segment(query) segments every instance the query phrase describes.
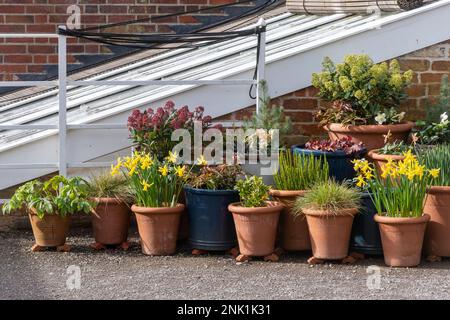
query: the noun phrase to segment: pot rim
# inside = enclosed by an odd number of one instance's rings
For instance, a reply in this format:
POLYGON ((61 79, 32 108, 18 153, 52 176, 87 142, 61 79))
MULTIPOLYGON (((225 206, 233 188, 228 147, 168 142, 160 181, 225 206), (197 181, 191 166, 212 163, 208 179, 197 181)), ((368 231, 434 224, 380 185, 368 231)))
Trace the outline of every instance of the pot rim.
POLYGON ((126 204, 126 202, 118 198, 106 197, 93 197, 90 199, 97 203, 97 205, 100 204, 126 204))
POLYGON ((450 193, 450 186, 432 186, 428 188, 427 191, 428 194, 437 194, 446 193, 450 193))
POLYGON ((335 152, 316 150, 310 150, 305 148, 305 144, 299 144, 295 145, 291 145, 293 146, 291 148, 292 152, 296 152, 296 150, 302 150, 300 151, 306 154, 321 155, 327 156, 325 157, 330 158, 354 158, 361 155, 365 154, 367 152, 367 148, 365 147, 359 151, 354 153, 348 154, 341 150, 333 151, 335 152))
POLYGON ((414 127, 414 123, 410 121, 406 121, 396 124, 391 124, 379 125, 375 124, 371 125, 352 125, 346 126, 340 123, 331 123, 322 127, 327 131, 336 131, 354 133, 375 133, 373 134, 384 133, 389 130, 393 133, 408 131, 414 127))
MULTIPOLYGON (((65 215, 64 216, 57 212, 54 212, 50 213, 45 213, 43 218, 45 218, 47 216, 58 216, 62 218, 66 218, 71 216, 71 214, 69 213, 65 215)), ((37 216, 37 213, 36 213, 34 208, 28 209, 27 207, 26 212, 31 216, 37 216)))
POLYGON ((283 190, 275 189, 271 189, 270 188, 269 193, 271 196, 283 198, 284 197, 293 197, 304 196, 307 191, 308 190, 283 190))
POLYGON ((265 201, 265 203, 269 205, 265 207, 245 207, 241 206, 241 202, 236 202, 229 204, 228 209, 229 211, 233 213, 246 214, 261 214, 279 212, 285 207, 280 202, 274 201, 265 201))
POLYGON ((430 219, 430 215, 425 213, 422 216, 418 217, 392 217, 382 216, 378 214, 374 215, 374 219, 377 223, 386 224, 416 224, 425 223, 429 221, 430 219))
POLYGON ((193 188, 192 186, 186 185, 185 187, 184 185, 184 190, 187 192, 195 194, 201 194, 214 196, 227 195, 233 195, 238 194, 238 191, 236 190, 231 189, 223 190, 217 190, 205 189, 193 188))
POLYGON ((180 203, 176 203, 178 204, 174 207, 141 207, 134 204, 132 205, 131 209, 134 213, 141 214, 167 214, 180 213, 185 210, 185 205, 180 203))
POLYGON ((381 149, 373 149, 368 152, 368 156, 374 160, 377 160, 386 161, 390 159, 397 161, 400 161, 404 159, 406 157, 402 155, 391 155, 381 154, 377 152, 381 149))
POLYGON ((338 210, 340 211, 335 212, 328 210, 308 209, 302 209, 302 213, 307 216, 326 217, 337 217, 354 216, 359 212, 359 208, 347 208, 343 209, 338 210))

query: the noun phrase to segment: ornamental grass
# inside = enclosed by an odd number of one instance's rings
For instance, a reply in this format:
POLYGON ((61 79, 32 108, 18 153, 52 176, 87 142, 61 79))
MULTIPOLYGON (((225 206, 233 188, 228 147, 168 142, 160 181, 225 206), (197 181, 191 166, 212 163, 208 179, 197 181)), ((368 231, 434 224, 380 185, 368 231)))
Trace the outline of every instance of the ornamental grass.
POLYGON ((434 146, 429 149, 420 150, 418 156, 420 162, 427 167, 440 168, 439 174, 437 178, 432 180, 432 185, 437 186, 450 186, 450 145, 448 144, 434 146))

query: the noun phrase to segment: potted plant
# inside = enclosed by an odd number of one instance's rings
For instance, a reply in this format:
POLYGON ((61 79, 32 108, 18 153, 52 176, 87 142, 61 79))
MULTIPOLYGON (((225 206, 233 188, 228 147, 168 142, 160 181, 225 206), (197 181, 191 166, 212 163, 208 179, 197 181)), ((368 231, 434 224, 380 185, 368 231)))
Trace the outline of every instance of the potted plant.
POLYGON ((349 186, 347 182, 337 182, 333 180, 320 182, 315 185, 301 197, 297 198, 295 205, 295 212, 298 214, 304 214, 306 217, 310 233, 313 255, 309 262, 319 263, 323 260, 338 260, 347 258, 351 231, 354 215, 357 215, 360 204, 360 194, 358 190, 349 186))
POLYGON ((127 250, 129 246, 127 241, 130 222, 130 203, 132 203, 133 199, 126 177, 122 175, 111 176, 108 172, 103 172, 99 174, 91 176, 88 182, 88 193, 95 205, 92 216, 92 224, 95 242, 90 246, 97 250, 103 249, 108 245, 119 245, 122 249, 127 250))
POLYGON ((203 165, 199 172, 192 172, 185 187, 186 203, 190 227, 188 240, 194 254, 204 253, 204 251, 220 251, 229 250, 236 246, 237 239, 233 219, 228 209, 228 204, 239 201, 239 194, 237 190, 234 190, 238 177, 241 173, 241 168, 237 165, 224 165, 213 166, 203 165))
POLYGON ((369 150, 381 148, 384 144, 383 136, 390 131, 394 140, 406 140, 414 124, 403 120, 405 113, 396 111, 401 101, 406 98, 405 89, 411 82, 413 75, 411 70, 401 73, 398 61, 393 59, 389 64, 385 62, 376 65, 367 55, 347 55, 342 63, 335 65, 327 56, 323 63, 323 71, 319 73, 314 73, 312 77, 312 83, 319 91, 319 96, 332 105, 320 108, 315 117, 320 121, 320 125, 328 132, 330 139, 336 140, 346 136, 351 136, 355 142, 362 142, 369 150))
POLYGON ((395 161, 399 161, 404 159, 404 153, 408 151, 413 149, 413 147, 404 143, 404 141, 396 141, 387 143, 381 148, 368 151, 368 156, 373 162, 378 172, 382 172, 382 168, 389 162, 395 161))
POLYGON ((279 170, 274 174, 275 188, 270 190, 270 195, 277 201, 283 204, 284 208, 280 217, 278 238, 282 249, 290 251, 297 251, 310 250, 311 246, 308 228, 306 221, 303 217, 298 217, 293 214, 293 205, 297 197, 301 196, 318 181, 327 181, 329 175, 328 170, 328 163, 322 158, 318 158, 311 155, 298 154, 284 151, 279 154, 279 170))
POLYGON ((410 150, 404 154, 405 158, 397 162, 388 162, 383 168, 381 173, 373 175, 371 170, 365 170, 373 165, 364 160, 356 161, 355 168, 359 173, 361 184, 367 186, 372 195, 377 212, 374 218, 379 225, 381 236, 385 262, 388 266, 401 267, 411 267, 416 266, 420 263, 425 229, 430 216, 424 212, 424 203, 426 196, 426 192, 431 180, 439 176, 439 169, 428 169, 417 160, 410 150))
POLYGON ((316 157, 323 157, 328 162, 329 170, 329 176, 338 181, 342 181, 354 178, 355 174, 353 169, 352 160, 362 158, 367 151, 361 142, 356 142, 350 137, 344 137, 337 140, 310 140, 305 144, 299 145, 295 145, 291 148, 293 152, 308 155, 313 155, 316 157))
POLYGON ((186 167, 182 165, 177 165, 177 155, 170 152, 168 157, 161 161, 147 153, 143 153, 135 152, 132 157, 127 157, 123 160, 119 159, 117 165, 112 168, 112 174, 116 175, 121 169, 128 178, 131 189, 136 203, 132 205, 131 209, 135 214, 141 241, 142 253, 149 255, 169 255, 175 252, 180 219, 180 215, 184 210, 185 205, 178 203, 178 200, 186 179, 186 167))
POLYGON ((424 251, 428 256, 429 260, 434 261, 439 260, 443 257, 450 257, 450 164, 450 146, 449 144, 435 146, 431 149, 425 150, 418 155, 419 159, 426 167, 435 168, 441 168, 437 178, 432 180, 431 185, 427 192, 427 197, 425 202, 424 211, 431 216, 425 234, 424 251))
POLYGON ((266 261, 277 261, 278 257, 274 253, 276 234, 280 212, 283 208, 282 204, 272 201, 268 201, 269 197, 269 187, 264 184, 261 177, 253 176, 237 182, 235 188, 239 193, 241 202, 233 203, 229 205, 228 209, 232 213, 235 224, 239 246, 240 254, 236 259, 238 261, 244 261, 249 260, 251 256, 263 256, 266 261))
POLYGON ((92 209, 92 205, 89 200, 86 181, 79 177, 66 178, 62 176, 55 176, 44 182, 37 180, 30 181, 17 189, 11 199, 3 207, 3 213, 9 213, 15 210, 19 210, 25 207, 28 213, 36 244, 32 247, 32 251, 39 251, 43 250, 47 247, 57 247, 57 251, 66 251, 71 250, 69 246, 65 245, 70 226, 70 215, 79 212, 89 213, 92 209))
POLYGON ((261 81, 260 85, 262 92, 260 109, 258 113, 254 112, 250 118, 246 118, 244 122, 244 128, 248 133, 253 132, 246 137, 246 148, 245 161, 242 165, 243 171, 250 175, 262 176, 264 183, 268 185, 273 185, 273 177, 270 169, 268 174, 262 174, 262 168, 269 168, 270 164, 262 163, 261 159, 259 154, 265 150, 268 156, 272 156, 272 141, 274 137, 275 130, 278 130, 279 146, 282 147, 286 142, 286 137, 292 130, 292 122, 290 117, 286 116, 282 106, 271 104, 271 98, 268 94, 267 82, 261 81))

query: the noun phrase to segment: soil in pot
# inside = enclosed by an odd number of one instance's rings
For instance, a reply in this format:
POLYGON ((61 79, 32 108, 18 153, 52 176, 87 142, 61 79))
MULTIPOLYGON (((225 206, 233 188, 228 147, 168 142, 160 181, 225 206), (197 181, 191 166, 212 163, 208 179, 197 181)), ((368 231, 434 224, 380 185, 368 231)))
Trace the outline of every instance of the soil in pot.
POLYGON ((127 241, 128 231, 130 224, 130 208, 126 203, 114 198, 98 198, 93 200, 98 203, 92 215, 92 223, 95 241, 98 243, 106 245, 116 245, 124 243, 127 241))
POLYGON ((69 232, 71 219, 69 215, 63 216, 56 214, 46 214, 41 220, 35 213, 30 213, 29 217, 35 239, 37 245, 41 247, 58 247, 64 245, 69 232))
POLYGON ((424 249, 426 254, 441 257, 450 257, 450 187, 443 187, 433 186, 428 191, 427 199, 425 203, 424 212, 430 215, 430 220, 428 223, 425 235, 424 249))
POLYGON ((375 215, 374 219, 379 225, 382 242, 385 264, 394 267, 413 267, 420 264, 422 250, 426 225, 430 218, 429 214, 424 214, 423 216, 415 218, 397 218, 375 215))
POLYGON ((305 191, 299 190, 300 191, 286 190, 271 190, 270 194, 274 200, 283 204, 284 206, 279 219, 278 238, 279 244, 282 249, 289 251, 303 251, 311 249, 310 237, 307 223, 304 216, 296 216, 293 214, 292 207, 296 198, 304 195, 305 191))
POLYGON ((343 259, 348 256, 349 243, 354 215, 358 214, 358 209, 354 208, 355 209, 341 209, 338 213, 321 210, 317 210, 303 209, 303 212, 306 216, 311 238, 312 251, 315 258, 323 260, 338 260, 343 259))
POLYGON ((233 218, 228 209, 228 204, 239 201, 239 193, 234 190, 214 190, 196 189, 185 186, 186 202, 186 206, 188 214, 190 230, 189 231, 189 244, 192 248, 211 251, 223 251, 228 250, 236 246, 237 241, 235 227, 233 218))
POLYGON ((410 132, 414 125, 412 122, 404 122, 404 123, 388 125, 371 125, 345 126, 341 124, 335 123, 330 124, 324 127, 324 128, 328 133, 330 140, 337 140, 348 136, 352 137, 352 140, 356 142, 362 142, 368 150, 383 148, 385 139, 384 137, 390 130, 392 142, 393 141, 397 140, 406 142, 410 132))
POLYGON ((369 255, 382 255, 383 253, 380 233, 378 225, 374 220, 374 216, 377 212, 369 193, 362 193, 361 198, 361 208, 354 219, 351 236, 350 249, 352 251, 369 255))
POLYGON ((295 145, 291 147, 292 152, 300 154, 311 155, 311 154, 318 158, 323 157, 327 160, 329 167, 329 173, 331 177, 340 182, 345 180, 352 179, 357 175, 353 167, 352 160, 362 158, 368 150, 364 149, 359 152, 351 154, 347 154, 343 151, 339 150, 334 152, 327 152, 315 150, 311 150, 305 149, 305 145, 303 144, 301 145, 295 145))
POLYGON ((183 212, 185 208, 183 204, 178 204, 174 207, 145 208, 134 205, 130 208, 135 214, 138 227, 138 231, 140 236, 142 252, 147 255, 170 255, 175 253, 181 213, 183 212))
POLYGON ((236 229, 240 253, 246 256, 266 256, 274 253, 276 236, 280 212, 283 208, 282 204, 276 202, 268 201, 266 207, 255 207, 251 208, 243 207, 238 203, 229 204, 228 210, 232 213, 236 229))
POLYGON ((368 153, 368 157, 374 162, 376 170, 380 173, 381 173, 384 167, 389 160, 398 161, 403 161, 405 157, 402 155, 387 155, 378 153, 379 149, 374 149, 376 150, 370 150, 368 153))

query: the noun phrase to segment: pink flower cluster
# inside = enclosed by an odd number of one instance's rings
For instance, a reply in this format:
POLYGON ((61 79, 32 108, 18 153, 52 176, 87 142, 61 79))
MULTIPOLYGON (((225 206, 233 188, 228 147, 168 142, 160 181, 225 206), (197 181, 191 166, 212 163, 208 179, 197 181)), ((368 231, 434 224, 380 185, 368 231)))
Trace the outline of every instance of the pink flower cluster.
POLYGON ((351 154, 356 153, 361 151, 365 148, 362 143, 355 143, 351 137, 347 136, 335 141, 327 140, 311 140, 306 143, 304 147, 308 150, 311 150, 328 152, 343 151, 347 154, 351 154))

